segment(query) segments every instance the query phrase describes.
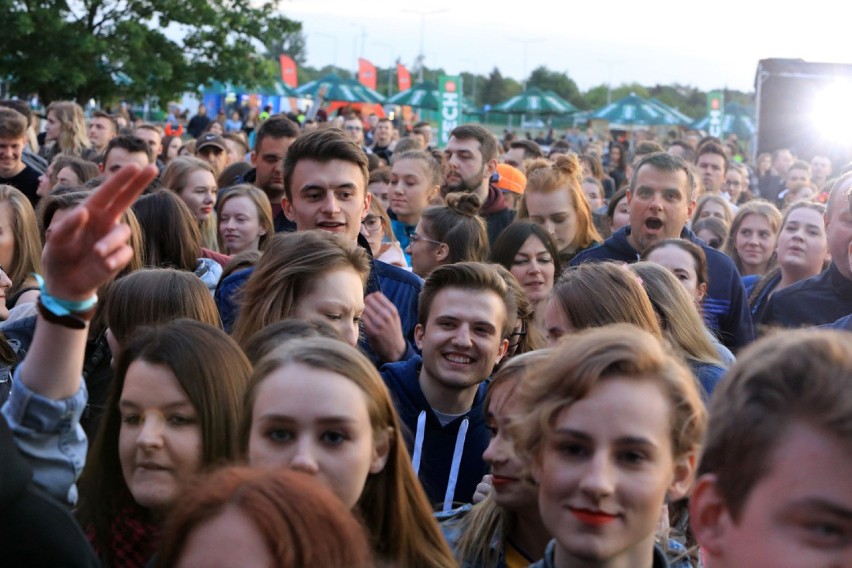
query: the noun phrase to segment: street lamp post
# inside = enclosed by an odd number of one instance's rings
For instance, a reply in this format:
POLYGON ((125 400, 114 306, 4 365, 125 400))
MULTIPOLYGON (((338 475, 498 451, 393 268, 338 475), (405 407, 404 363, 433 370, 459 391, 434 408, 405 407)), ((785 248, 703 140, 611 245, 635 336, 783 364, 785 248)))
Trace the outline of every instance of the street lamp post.
POLYGON ((448 9, 430 10, 421 10, 405 9, 404 12, 415 14, 420 16, 421 20, 420 40, 419 61, 419 82, 424 81, 423 68, 423 62, 425 58, 424 49, 425 21, 426 16, 439 14, 449 11, 448 9))

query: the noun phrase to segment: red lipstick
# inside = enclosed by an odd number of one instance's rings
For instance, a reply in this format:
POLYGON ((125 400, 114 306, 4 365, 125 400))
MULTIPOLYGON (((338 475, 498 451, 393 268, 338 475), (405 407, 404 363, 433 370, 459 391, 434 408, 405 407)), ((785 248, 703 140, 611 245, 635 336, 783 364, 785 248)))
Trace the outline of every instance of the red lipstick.
POLYGON ((584 524, 597 527, 604 526, 617 519, 617 516, 598 511, 593 511, 582 509, 570 509, 573 515, 584 524))

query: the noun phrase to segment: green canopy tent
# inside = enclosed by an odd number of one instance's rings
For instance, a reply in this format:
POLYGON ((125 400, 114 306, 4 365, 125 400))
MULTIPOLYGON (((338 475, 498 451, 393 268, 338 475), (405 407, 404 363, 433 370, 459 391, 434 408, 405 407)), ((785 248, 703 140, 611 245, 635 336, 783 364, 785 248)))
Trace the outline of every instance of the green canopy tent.
POLYGON ((557 115, 569 114, 579 110, 568 102, 554 94, 536 87, 532 87, 519 94, 493 107, 491 112, 514 114, 557 115))
MULTIPOLYGON (((632 93, 595 111, 590 115, 588 119, 607 120, 610 129, 618 130, 633 131, 636 126, 659 126, 682 125, 687 123, 658 101, 652 102, 636 95, 632 93)), ((631 136, 631 148, 633 143, 631 136)))
POLYGON ((318 96, 321 89, 325 90, 324 97, 325 101, 333 101, 349 103, 364 103, 381 104, 385 103, 385 98, 375 90, 371 89, 352 79, 344 79, 334 74, 330 74, 305 84, 295 89, 296 96, 313 98, 318 96))
MULTIPOLYGON (((749 140, 756 134, 756 128, 753 111, 747 107, 737 103, 729 103, 724 106, 724 113, 722 123, 722 131, 724 135, 735 134, 741 140, 749 140)), ((707 115, 696 120, 690 124, 690 127, 696 130, 707 130, 709 126, 710 117, 707 115)))
MULTIPOLYGON (((390 105, 409 106, 417 108, 435 111, 439 110, 440 106, 440 93, 436 84, 429 81, 426 81, 416 84, 409 89, 398 93, 388 98, 384 103, 390 105)), ((462 98, 463 114, 473 114, 477 112, 476 106, 468 98, 462 98)))
MULTIPOLYGON (((548 92, 536 87, 531 87, 517 95, 493 107, 490 112, 502 113, 512 115, 519 114, 523 123, 526 115, 530 115, 550 117, 571 114, 577 112, 577 108, 554 93, 548 92)), ((511 127, 511 117, 509 126, 511 127)))

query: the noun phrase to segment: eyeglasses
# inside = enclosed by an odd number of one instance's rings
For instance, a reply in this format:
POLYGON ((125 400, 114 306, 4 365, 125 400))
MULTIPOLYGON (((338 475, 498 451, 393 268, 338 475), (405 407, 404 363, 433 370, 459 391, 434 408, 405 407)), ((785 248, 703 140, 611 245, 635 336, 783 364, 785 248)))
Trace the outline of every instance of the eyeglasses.
POLYGON ((521 322, 521 326, 520 330, 509 334, 509 347, 513 349, 517 348, 527 333, 526 330, 526 320, 522 319, 521 322))
POLYGON ((363 129, 362 127, 358 126, 345 126, 344 129, 350 131, 362 131, 363 129))
POLYGON ((735 187, 739 187, 743 184, 741 182, 733 181, 726 181, 725 184, 728 187, 732 187, 737 188, 735 187))
POLYGON ((373 232, 377 231, 382 228, 382 221, 380 217, 375 215, 369 215, 361 222, 369 231, 373 232))
POLYGON ((416 232, 412 231, 407 234, 409 239, 412 244, 421 241, 427 242, 440 245, 440 244, 444 244, 440 241, 434 240, 423 237, 419 235, 416 232))

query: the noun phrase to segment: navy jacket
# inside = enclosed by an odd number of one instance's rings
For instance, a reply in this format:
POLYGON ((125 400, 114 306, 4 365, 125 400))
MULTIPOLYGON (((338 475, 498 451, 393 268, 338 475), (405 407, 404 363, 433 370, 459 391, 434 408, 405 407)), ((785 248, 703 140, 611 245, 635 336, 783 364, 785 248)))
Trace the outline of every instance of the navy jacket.
MULTIPOLYGON (((708 290, 704 300, 704 318, 709 328, 715 333, 726 347, 735 351, 754 340, 754 331, 743 283, 734 263, 727 255, 708 246, 689 229, 684 227, 680 238, 686 239, 700 246, 704 251, 707 258, 709 278, 708 290)), ((575 266, 586 262, 619 261, 632 264, 640 259, 640 253, 633 248, 627 238, 631 229, 629 225, 614 233, 600 246, 586 250, 575 257, 570 265, 575 266)))
POLYGON ((443 426, 435 415, 420 387, 418 378, 422 363, 421 356, 415 356, 407 361, 387 364, 382 367, 381 374, 392 395, 395 407, 403 425, 405 442, 421 482, 431 502, 440 510, 450 510, 453 503, 470 503, 477 485, 488 471, 482 456, 490 440, 490 433, 485 422, 484 402, 486 387, 485 381, 480 385, 472 406, 464 415, 443 426), (422 430, 418 433, 418 420, 423 422, 422 430))
POLYGON ((818 275, 796 283, 772 295, 768 302, 760 320, 762 324, 787 328, 794 328, 827 324, 852 313, 852 282, 843 276, 832 261, 828 269, 818 275))

